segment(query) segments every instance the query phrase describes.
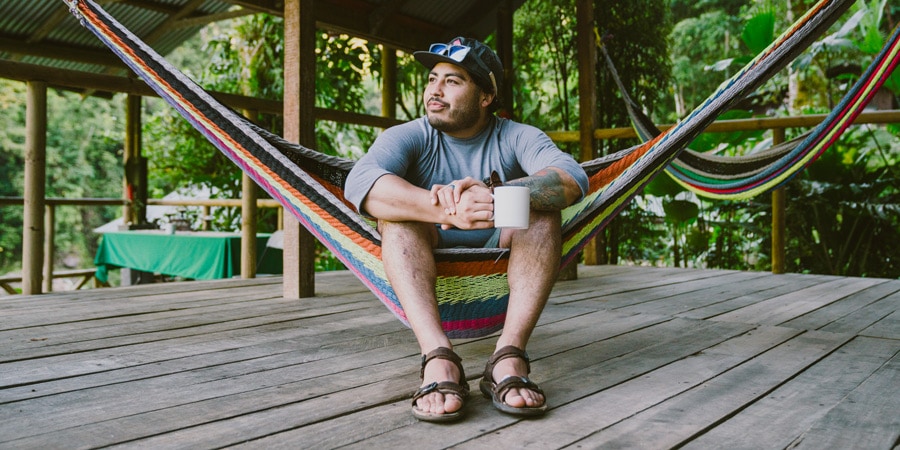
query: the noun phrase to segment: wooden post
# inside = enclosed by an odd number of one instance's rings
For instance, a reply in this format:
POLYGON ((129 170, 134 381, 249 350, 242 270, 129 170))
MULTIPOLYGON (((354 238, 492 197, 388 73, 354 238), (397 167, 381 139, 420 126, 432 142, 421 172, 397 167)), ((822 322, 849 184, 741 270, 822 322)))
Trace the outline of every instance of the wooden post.
MULTIPOLYGON (((579 115, 580 155, 582 163, 596 158, 596 144, 594 133, 597 122, 597 109, 595 69, 597 58, 597 50, 594 29, 594 9, 592 0, 576 0, 576 22, 579 81, 579 115)), ((603 241, 597 237, 586 245, 583 252, 585 265, 596 265, 601 263, 602 248, 598 248, 603 241)))
POLYGON ((210 221, 211 209, 209 205, 203 205, 202 208, 202 221, 201 230, 206 231, 210 229, 211 225, 210 221))
MULTIPOLYGON (((772 229, 771 233, 772 249, 772 274, 783 274, 785 271, 785 235, 786 231, 785 218, 785 192, 784 187, 780 187, 772 191, 772 229)), ((773 145, 777 145, 784 142, 785 138, 785 128, 773 128, 773 145)))
POLYGON ((126 99, 126 131, 123 161, 125 169, 125 178, 123 182, 123 198, 129 201, 123 208, 123 218, 125 224, 137 224, 146 222, 147 184, 146 172, 141 157, 141 109, 142 97, 134 95, 128 95, 126 99))
MULTIPOLYGON (((257 195, 256 184, 245 171, 242 175, 241 222, 241 278, 247 279, 256 277, 258 251, 256 238, 257 230, 257 195)), ((253 111, 245 110, 243 115, 252 121, 255 114, 253 111)))
POLYGON ((382 116, 390 118, 396 118, 397 96, 397 60, 396 49, 382 45, 382 58, 381 62, 382 72, 382 116))
POLYGON ((256 184, 245 172, 242 176, 242 202, 241 211, 242 225, 241 229, 242 233, 241 242, 241 278, 256 278, 257 260, 258 253, 256 237, 257 231, 256 223, 257 205, 256 184))
POLYGON ((22 285, 22 293, 26 295, 40 294, 43 263, 44 214, 45 208, 46 156, 47 104, 47 84, 39 81, 28 81, 27 86, 24 191, 23 243, 22 268, 23 272, 22 285))
MULTIPOLYGON (((313 0, 286 0, 284 6, 285 49, 284 66, 284 131, 286 139, 311 148, 315 148, 315 120, 314 116, 315 96, 315 19, 313 15, 313 0)), ((315 241, 311 234, 294 218, 284 217, 284 248, 283 259, 284 277, 283 294, 285 298, 310 297, 314 295, 315 269, 315 241)))
POLYGON ((45 208, 45 223, 43 267, 43 291, 48 293, 53 291, 53 271, 55 248, 55 206, 51 204, 47 204, 45 208))

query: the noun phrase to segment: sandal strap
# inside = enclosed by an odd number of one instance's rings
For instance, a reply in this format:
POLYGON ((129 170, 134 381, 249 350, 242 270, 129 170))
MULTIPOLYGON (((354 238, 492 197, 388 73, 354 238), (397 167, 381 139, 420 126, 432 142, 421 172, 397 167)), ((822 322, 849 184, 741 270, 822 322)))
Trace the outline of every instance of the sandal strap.
MULTIPOLYGON (((489 359, 485 367, 483 378, 492 382, 493 382, 493 378, 492 374, 495 365, 504 359, 511 358, 519 358, 525 361, 527 373, 530 373, 531 369, 530 364, 530 359, 526 351, 515 346, 509 345, 497 350, 489 359)), ((518 377, 522 379, 526 377, 518 377)))
POLYGON ((444 347, 439 347, 425 355, 422 355, 422 360, 420 374, 420 378, 424 380, 424 375, 425 367, 430 360, 437 359, 441 359, 450 361, 456 366, 460 374, 458 385, 467 385, 464 369, 462 365, 462 359, 451 349, 444 347))
POLYGON ((513 388, 523 388, 544 395, 544 391, 535 383, 526 377, 516 376, 508 376, 495 386, 493 389, 497 397, 500 401, 505 403, 505 395, 513 388))
POLYGON ((415 406, 418 399, 433 392, 439 392, 445 395, 455 395, 464 401, 469 393, 468 384, 459 384, 448 381, 443 382, 434 382, 428 385, 420 387, 414 394, 412 398, 412 404, 415 406))

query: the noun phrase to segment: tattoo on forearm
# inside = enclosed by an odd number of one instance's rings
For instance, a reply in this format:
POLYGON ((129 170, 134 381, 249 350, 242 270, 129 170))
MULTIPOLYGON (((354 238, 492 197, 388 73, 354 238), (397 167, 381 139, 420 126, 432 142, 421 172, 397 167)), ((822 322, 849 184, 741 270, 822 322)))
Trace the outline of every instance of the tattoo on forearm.
POLYGON ((542 170, 533 175, 512 181, 507 184, 512 185, 517 185, 528 186, 531 190, 531 208, 535 210, 546 211, 556 211, 564 209, 567 205, 562 177, 556 172, 552 170, 542 170))

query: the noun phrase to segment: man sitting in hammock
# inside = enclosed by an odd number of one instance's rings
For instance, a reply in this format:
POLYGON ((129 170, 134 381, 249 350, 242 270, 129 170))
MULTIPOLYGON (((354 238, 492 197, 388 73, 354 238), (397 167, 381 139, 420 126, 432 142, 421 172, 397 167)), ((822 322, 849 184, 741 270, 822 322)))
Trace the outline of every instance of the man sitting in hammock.
POLYGON ((350 172, 344 193, 360 212, 377 218, 382 240, 382 257, 387 275, 422 350, 422 386, 413 397, 412 414, 423 421, 449 421, 461 418, 468 388, 462 366, 441 326, 435 291, 436 268, 432 249, 458 247, 497 247, 510 249, 508 272, 510 292, 507 314, 494 354, 489 358, 480 388, 499 410, 515 415, 538 415, 546 411, 546 400, 541 389, 527 377, 530 369, 525 347, 556 281, 561 252, 561 210, 581 198, 589 187, 586 174, 570 155, 561 152, 544 133, 533 127, 496 117, 503 70, 498 56, 488 47, 474 39, 458 38, 448 44, 433 44, 428 52, 415 52, 414 57, 430 71, 423 95, 426 117, 385 130, 350 172), (501 183, 530 187, 531 223, 527 229, 495 229, 493 225, 493 200, 489 183, 495 171, 501 183))

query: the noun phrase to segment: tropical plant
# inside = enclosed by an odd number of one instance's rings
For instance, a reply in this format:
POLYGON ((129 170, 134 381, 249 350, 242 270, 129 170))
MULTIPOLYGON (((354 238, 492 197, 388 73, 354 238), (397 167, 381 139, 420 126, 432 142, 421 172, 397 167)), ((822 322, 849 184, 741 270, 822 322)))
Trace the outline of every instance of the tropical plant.
MULTIPOLYGON (((123 113, 114 109, 120 104, 96 97, 83 98, 73 93, 49 89, 47 93, 46 183, 45 192, 47 197, 78 198, 101 197, 118 197, 122 186, 114 181, 122 179, 121 159, 124 136, 123 113)), ((4 131, 0 136, 0 196, 19 197, 24 195, 25 113, 25 83, 0 79, 0 122, 4 131)), ((91 260, 96 247, 96 238, 90 230, 114 218, 117 210, 111 207, 82 207, 62 206, 56 208, 55 219, 57 258, 53 266, 80 266, 91 260)), ((22 248, 22 206, 17 206, 0 207, 0 272, 14 270, 20 265, 22 248)))

